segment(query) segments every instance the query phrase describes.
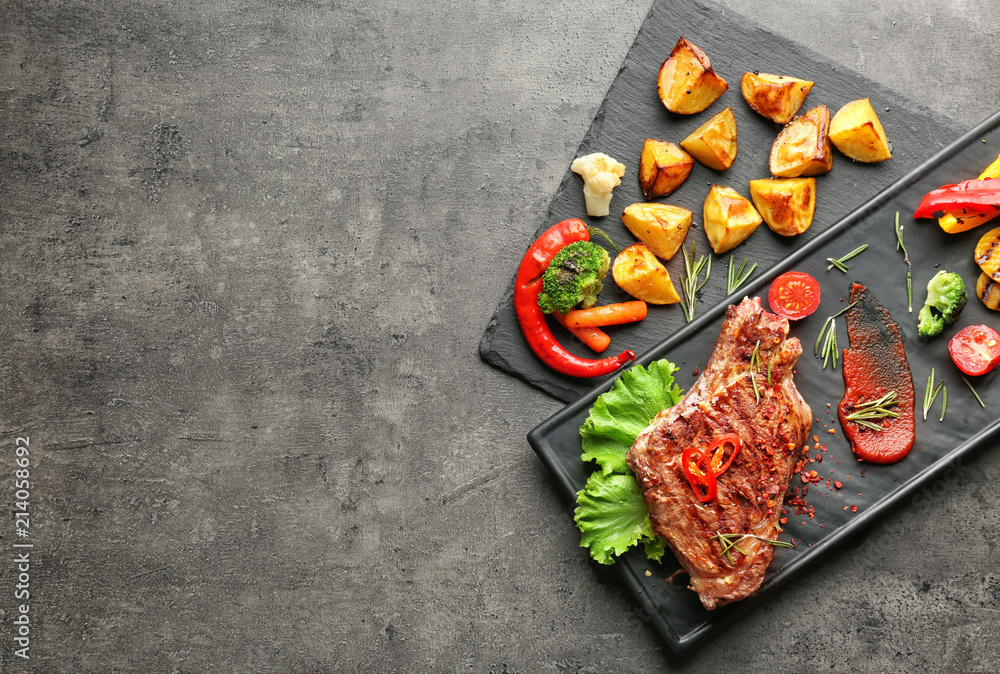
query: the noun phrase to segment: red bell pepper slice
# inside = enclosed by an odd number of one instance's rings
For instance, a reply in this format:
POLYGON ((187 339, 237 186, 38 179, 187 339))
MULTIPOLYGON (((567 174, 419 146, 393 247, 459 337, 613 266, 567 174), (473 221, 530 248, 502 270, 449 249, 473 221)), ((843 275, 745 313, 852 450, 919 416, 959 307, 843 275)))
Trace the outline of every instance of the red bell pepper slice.
POLYGON ((984 213, 1000 210, 1000 179, 985 179, 968 180, 955 184, 945 185, 926 194, 914 213, 914 219, 931 218, 935 212, 943 211, 950 212, 956 212, 964 209, 969 213, 984 213))

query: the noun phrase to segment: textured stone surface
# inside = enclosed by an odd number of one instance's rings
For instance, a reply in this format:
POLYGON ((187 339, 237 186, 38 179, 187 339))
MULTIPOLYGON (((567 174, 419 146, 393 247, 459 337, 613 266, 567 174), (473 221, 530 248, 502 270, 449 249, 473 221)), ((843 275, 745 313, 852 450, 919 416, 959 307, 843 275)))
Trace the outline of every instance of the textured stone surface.
MULTIPOLYGON (((0 365, 3 490, 12 499, 14 437, 31 436, 32 660, 36 671, 519 671, 663 671, 678 666, 611 575, 586 561, 568 512, 524 436, 561 404, 479 361, 478 342, 516 264, 649 9, 649 3, 541 3, 247 2, 7 2, 0 27, 0 365)), ((989 447, 913 504, 881 523, 862 543, 808 573, 700 649, 687 671, 758 670, 995 670, 1000 592, 996 563, 1000 502, 994 484, 1000 461, 989 447)), ((970 127, 1000 107, 998 23, 990 0, 913 1, 904 8, 852 0, 820 3, 721 0, 723 4, 970 127)), ((0 670, 17 671, 10 640, 15 609, 10 520, 0 537, 0 670)))

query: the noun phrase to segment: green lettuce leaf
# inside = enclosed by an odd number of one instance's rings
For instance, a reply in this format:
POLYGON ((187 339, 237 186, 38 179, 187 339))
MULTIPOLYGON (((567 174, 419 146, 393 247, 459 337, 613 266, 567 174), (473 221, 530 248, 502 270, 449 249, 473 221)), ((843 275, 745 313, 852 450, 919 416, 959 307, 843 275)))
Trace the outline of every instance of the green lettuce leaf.
POLYGON ((578 495, 578 504, 574 518, 582 533, 581 545, 589 548, 594 559, 603 564, 614 563, 613 557, 622 554, 632 546, 642 541, 655 539, 650 523, 644 498, 634 476, 614 473, 605 475, 596 470, 589 478, 584 489, 578 495))
POLYGON ((626 473, 628 469, 625 460, 626 454, 638 435, 644 430, 659 412, 676 404, 682 398, 682 392, 674 383, 673 375, 678 368, 667 360, 660 360, 651 363, 648 370, 639 365, 627 371, 614 383, 613 387, 598 398, 580 430, 583 450, 582 459, 586 461, 597 461, 605 475, 612 473, 626 473))
POLYGON ((626 372, 616 381, 611 389, 599 397, 580 430, 583 450, 582 460, 596 462, 601 470, 593 473, 578 496, 574 520, 582 533, 581 546, 588 547, 593 558, 601 564, 610 564, 632 546, 642 543, 648 558, 659 561, 666 551, 666 542, 653 533, 646 504, 634 475, 628 467, 625 458, 635 439, 659 412, 676 404, 683 394, 672 378, 677 369, 670 361, 661 360, 651 363, 648 370, 639 365, 626 372))

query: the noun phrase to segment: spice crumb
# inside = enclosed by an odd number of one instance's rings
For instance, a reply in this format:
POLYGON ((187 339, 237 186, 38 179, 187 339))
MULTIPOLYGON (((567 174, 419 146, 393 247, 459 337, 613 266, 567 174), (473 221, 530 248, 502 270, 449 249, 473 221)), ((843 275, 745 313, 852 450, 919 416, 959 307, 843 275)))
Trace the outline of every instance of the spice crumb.
POLYGON ((645 571, 645 575, 646 577, 650 577, 652 576, 652 572, 648 570, 645 571))

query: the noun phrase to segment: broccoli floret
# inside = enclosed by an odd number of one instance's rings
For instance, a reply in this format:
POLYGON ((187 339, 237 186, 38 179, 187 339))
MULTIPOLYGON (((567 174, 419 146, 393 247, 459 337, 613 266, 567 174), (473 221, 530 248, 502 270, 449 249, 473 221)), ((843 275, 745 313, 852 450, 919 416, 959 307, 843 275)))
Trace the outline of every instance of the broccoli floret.
POLYGON ((610 256, 606 250, 589 241, 577 241, 567 245, 554 256, 543 276, 543 292, 538 295, 538 303, 544 313, 558 312, 562 314, 567 313, 575 307, 588 308, 593 306, 602 287, 610 265, 610 256))
POLYGON ((958 273, 941 270, 927 284, 927 298, 924 305, 918 313, 918 334, 922 337, 935 337, 954 324, 967 303, 968 295, 965 285, 958 273))

